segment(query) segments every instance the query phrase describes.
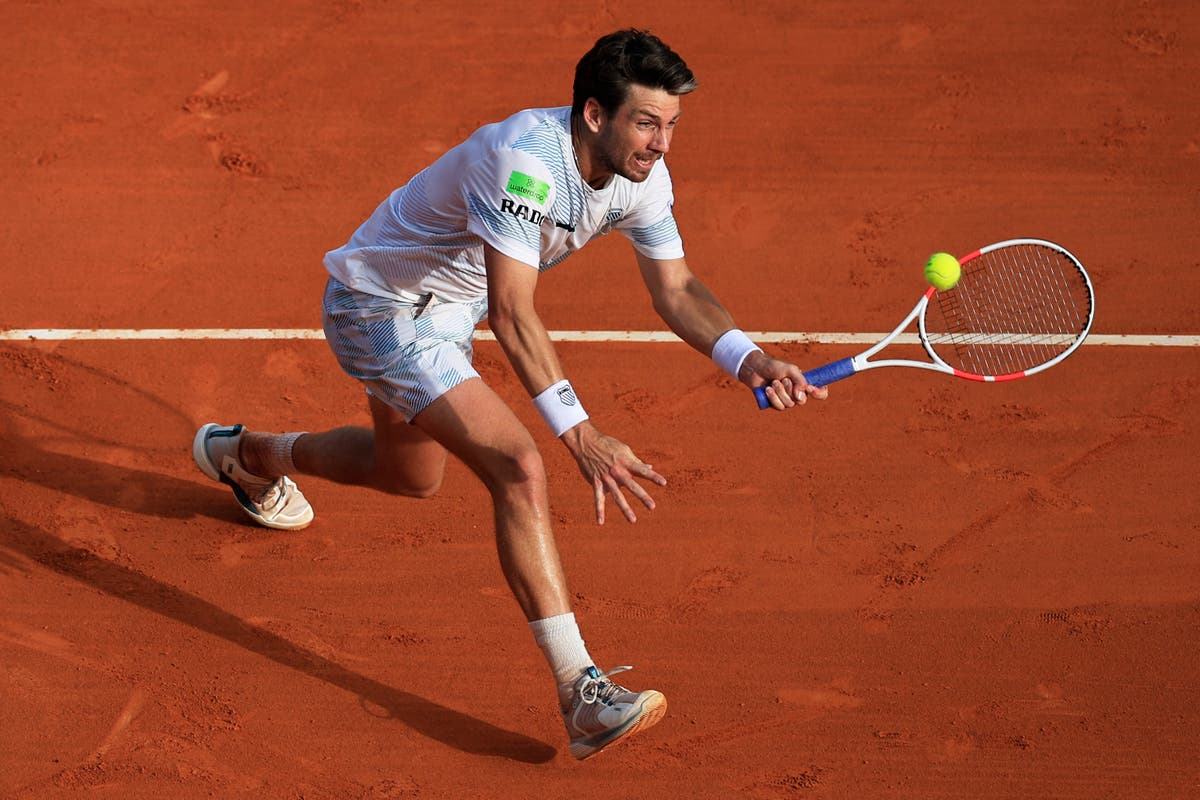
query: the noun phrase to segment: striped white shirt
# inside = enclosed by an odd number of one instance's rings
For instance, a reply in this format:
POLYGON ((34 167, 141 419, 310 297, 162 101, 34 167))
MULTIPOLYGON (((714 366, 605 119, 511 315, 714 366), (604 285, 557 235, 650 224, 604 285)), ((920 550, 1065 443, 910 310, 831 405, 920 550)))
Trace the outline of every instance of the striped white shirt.
POLYGON ((672 213, 672 183, 665 162, 658 160, 646 180, 637 184, 615 174, 602 189, 593 189, 581 178, 573 150, 568 107, 524 110, 501 122, 484 126, 395 191, 374 212, 345 245, 326 254, 324 263, 332 276, 357 291, 417 303, 430 294, 442 301, 471 302, 487 296, 483 243, 542 272, 558 264, 589 241, 614 229, 626 235, 639 252, 653 259, 683 258, 683 247, 672 213))

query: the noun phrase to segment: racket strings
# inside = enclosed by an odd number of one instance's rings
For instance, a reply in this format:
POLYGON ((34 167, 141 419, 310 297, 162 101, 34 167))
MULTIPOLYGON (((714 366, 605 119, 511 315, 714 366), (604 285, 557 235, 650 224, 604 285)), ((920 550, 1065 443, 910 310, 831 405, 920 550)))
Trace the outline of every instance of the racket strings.
POLYGON ((955 289, 936 292, 925 322, 929 344, 943 361, 957 369, 979 375, 1000 376, 1023 372, 1049 362, 1070 349, 1086 333, 1091 316, 1092 298, 1087 278, 1069 255, 1041 244, 1014 244, 981 255, 964 264, 963 275, 955 289))

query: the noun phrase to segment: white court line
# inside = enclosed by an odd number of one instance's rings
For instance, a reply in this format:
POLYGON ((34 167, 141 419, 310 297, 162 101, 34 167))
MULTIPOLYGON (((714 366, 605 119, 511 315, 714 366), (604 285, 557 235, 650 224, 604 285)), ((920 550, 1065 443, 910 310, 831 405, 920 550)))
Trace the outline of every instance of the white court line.
MULTIPOLYGON (((257 340, 324 339, 323 331, 316 329, 279 329, 261 328, 239 329, 217 328, 191 329, 14 329, 0 330, 0 341, 91 341, 160 340, 257 340)), ((769 343, 872 344, 882 339, 886 333, 813 332, 787 332, 747 331, 747 335, 755 341, 769 343)), ((551 340, 564 342, 680 343, 679 338, 669 331, 549 331, 551 340)), ((1147 335, 1121 334, 1092 334, 1085 341, 1084 346, 1191 347, 1200 347, 1200 335, 1165 334, 1147 335)), ((895 341, 904 344, 919 344, 916 333, 900 334, 895 341)), ((494 333, 479 329, 474 336, 477 341, 495 341, 494 333)))

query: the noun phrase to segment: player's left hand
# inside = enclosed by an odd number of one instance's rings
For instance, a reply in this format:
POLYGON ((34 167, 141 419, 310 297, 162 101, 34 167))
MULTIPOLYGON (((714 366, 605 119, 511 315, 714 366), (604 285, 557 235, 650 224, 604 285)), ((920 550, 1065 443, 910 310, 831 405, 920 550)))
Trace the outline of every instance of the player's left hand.
POLYGON ((763 386, 772 408, 782 411, 797 405, 803 405, 810 397, 821 400, 827 399, 828 389, 809 384, 800 368, 794 364, 769 357, 763 351, 755 351, 748 355, 744 361, 739 372, 739 380, 752 388, 763 386))
POLYGON ((584 477, 593 485, 597 524, 605 524, 606 497, 611 496, 629 522, 636 522, 637 517, 622 490, 628 490, 649 509, 654 509, 656 503, 637 479, 649 481, 659 486, 665 486, 668 481, 648 464, 641 461, 625 443, 599 432, 588 420, 563 433, 562 439, 575 458, 584 477))

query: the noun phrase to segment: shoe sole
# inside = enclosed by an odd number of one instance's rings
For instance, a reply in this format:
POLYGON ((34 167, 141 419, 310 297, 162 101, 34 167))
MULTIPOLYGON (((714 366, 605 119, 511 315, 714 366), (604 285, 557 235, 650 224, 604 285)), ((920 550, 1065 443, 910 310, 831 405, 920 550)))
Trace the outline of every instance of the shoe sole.
POLYGON ((644 693, 646 697, 641 701, 639 713, 621 726, 605 733, 600 741, 594 738, 570 743, 570 752, 577 760, 586 760, 622 741, 626 740, 635 734, 652 726, 662 719, 667 709, 667 703, 664 695, 659 692, 651 690, 644 693))
POLYGON ((198 467, 206 476, 231 488, 239 505, 252 520, 261 526, 275 530, 294 531, 306 528, 313 521, 313 515, 310 505, 308 514, 303 518, 291 522, 283 523, 267 519, 257 512, 249 498, 238 484, 226 477, 212 461, 205 445, 213 429, 227 428, 232 426, 223 426, 216 423, 207 423, 198 430, 193 440, 193 458, 198 467))

